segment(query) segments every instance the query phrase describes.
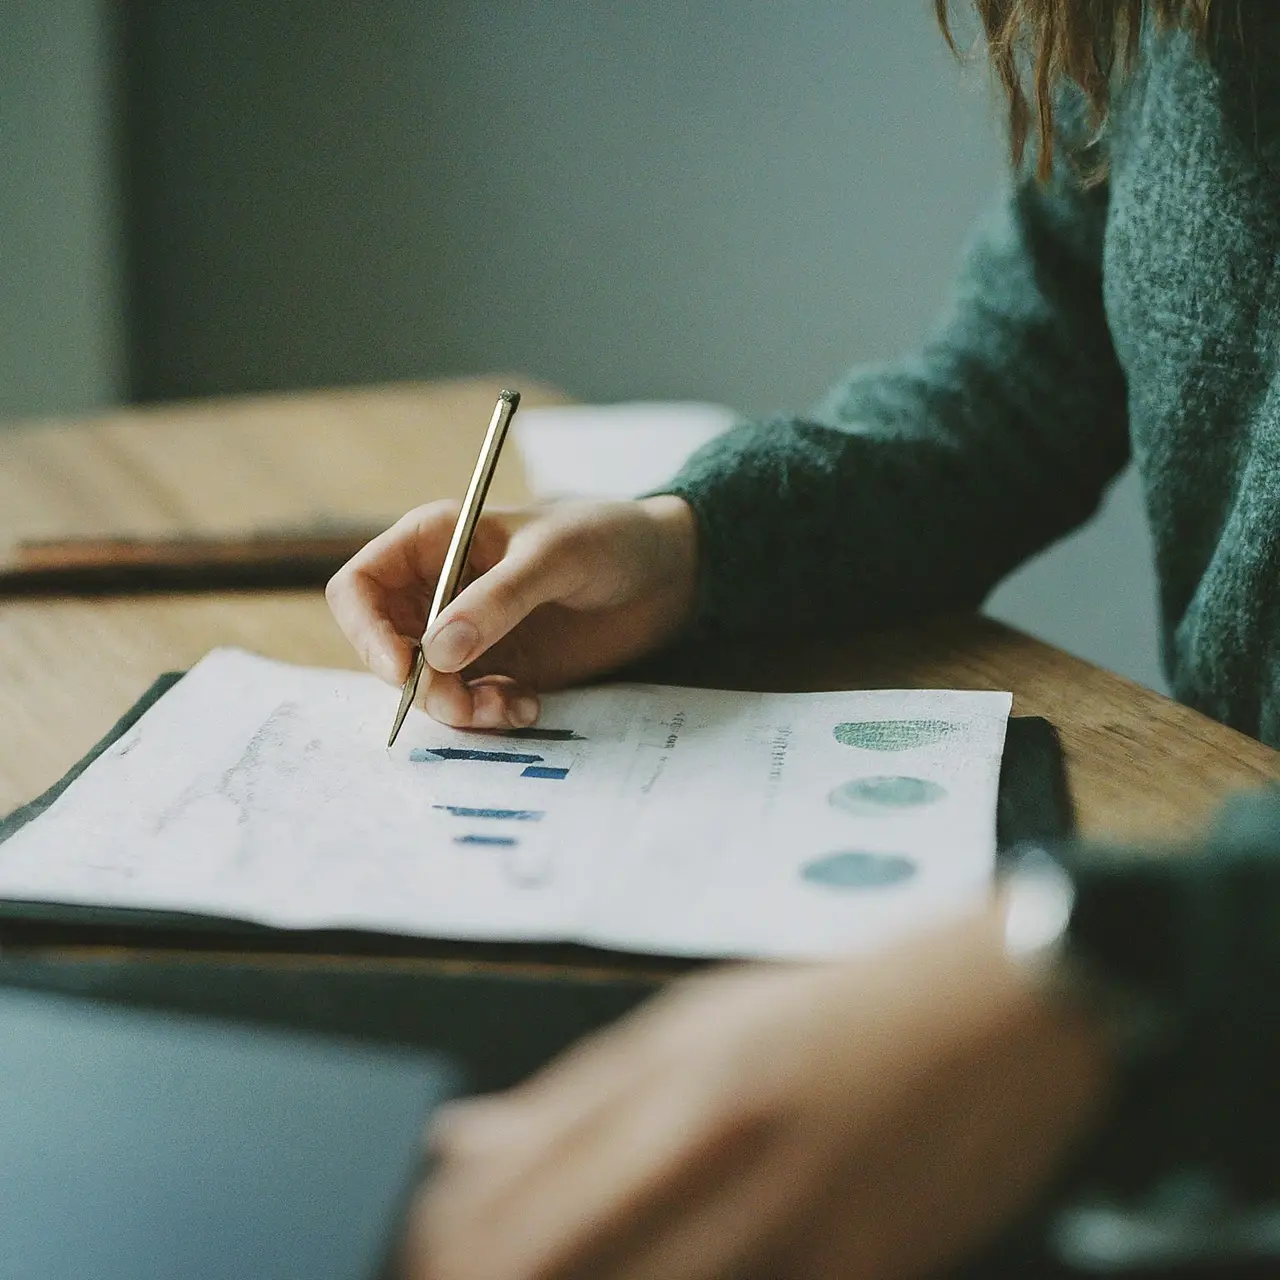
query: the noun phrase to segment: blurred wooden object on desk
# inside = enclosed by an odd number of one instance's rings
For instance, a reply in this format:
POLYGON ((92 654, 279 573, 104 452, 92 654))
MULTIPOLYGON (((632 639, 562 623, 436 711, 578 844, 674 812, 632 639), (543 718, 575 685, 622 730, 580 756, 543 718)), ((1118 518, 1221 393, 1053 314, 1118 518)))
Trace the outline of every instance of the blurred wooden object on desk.
POLYGON ((322 587, 338 568, 387 526, 385 521, 342 531, 321 525, 312 531, 264 531, 243 535, 205 536, 193 535, 152 538, 76 538, 21 541, 14 545, 10 562, 0 567, 0 598, 33 596, 125 594, 160 591, 191 591, 322 587))

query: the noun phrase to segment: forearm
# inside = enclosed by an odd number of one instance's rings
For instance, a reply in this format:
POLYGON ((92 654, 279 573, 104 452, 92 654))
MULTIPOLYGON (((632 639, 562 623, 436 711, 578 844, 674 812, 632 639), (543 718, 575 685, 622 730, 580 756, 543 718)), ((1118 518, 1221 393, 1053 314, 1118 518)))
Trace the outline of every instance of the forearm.
POLYGON ((980 230, 966 262, 951 308, 920 356, 850 377, 810 416, 751 425, 729 433, 696 455, 670 488, 688 501, 698 515, 701 552, 700 616, 704 624, 726 634, 769 632, 785 624, 834 634, 942 609, 975 606, 1006 571, 1087 517, 1128 456, 1124 382, 1108 333, 1102 301, 1100 261, 1105 202, 1101 194, 1017 187, 980 230))

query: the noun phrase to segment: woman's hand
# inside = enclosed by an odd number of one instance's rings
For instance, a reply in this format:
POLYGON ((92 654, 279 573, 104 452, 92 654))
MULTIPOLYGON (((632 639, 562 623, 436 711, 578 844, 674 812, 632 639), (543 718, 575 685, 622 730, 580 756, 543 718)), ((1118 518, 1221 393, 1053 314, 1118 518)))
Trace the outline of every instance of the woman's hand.
MULTIPOLYGON (((469 555, 472 580, 439 616, 424 650, 430 670, 423 697, 428 713, 456 727, 487 728, 530 725, 538 716, 537 692, 577 682, 631 662, 674 638, 689 621, 694 605, 697 555, 695 517, 679 497, 658 497, 630 502, 564 504, 514 529, 497 517, 481 519, 469 555)), ((457 514, 457 504, 439 503, 413 510, 359 552, 330 580, 326 596, 341 628, 372 672, 394 685, 404 682, 422 630, 457 514)))
POLYGON ((416 1212, 410 1271, 415 1280, 705 1280, 727 1276, 819 1280, 906 1277, 937 1267, 970 1251, 1029 1202, 1095 1113, 1105 1091, 1106 1065, 1101 1035, 1083 1016, 1045 1003, 1004 955, 995 911, 871 960, 800 966, 750 966, 683 982, 509 1094, 458 1105, 442 1114, 433 1137, 442 1164, 416 1212))

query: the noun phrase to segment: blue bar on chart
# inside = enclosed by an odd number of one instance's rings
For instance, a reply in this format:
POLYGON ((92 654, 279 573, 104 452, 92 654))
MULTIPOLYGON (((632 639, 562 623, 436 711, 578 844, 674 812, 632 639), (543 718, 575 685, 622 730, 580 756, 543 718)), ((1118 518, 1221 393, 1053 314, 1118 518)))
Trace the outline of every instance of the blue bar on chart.
POLYGON ((561 780, 567 777, 570 770, 566 767, 556 767, 531 765, 522 770, 521 777, 538 779, 561 780))
POLYGON ((484 819, 518 821, 540 821, 545 815, 545 811, 526 809, 476 808, 458 805, 436 804, 433 808, 450 813, 454 817, 474 819, 484 819))

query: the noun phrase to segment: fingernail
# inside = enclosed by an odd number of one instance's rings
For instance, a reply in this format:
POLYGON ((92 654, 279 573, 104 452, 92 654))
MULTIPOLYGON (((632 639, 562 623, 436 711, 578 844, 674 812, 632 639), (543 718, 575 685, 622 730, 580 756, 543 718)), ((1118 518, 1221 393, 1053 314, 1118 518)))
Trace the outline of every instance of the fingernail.
POLYGON ((539 704, 537 699, 531 696, 525 695, 516 699, 511 706, 511 718, 516 727, 526 727, 532 725, 538 717, 539 711, 539 704))
POLYGON ((425 653, 428 664, 440 671, 453 671, 464 667, 479 643, 479 632, 469 621, 458 619, 449 623, 434 635, 428 643, 425 653))

